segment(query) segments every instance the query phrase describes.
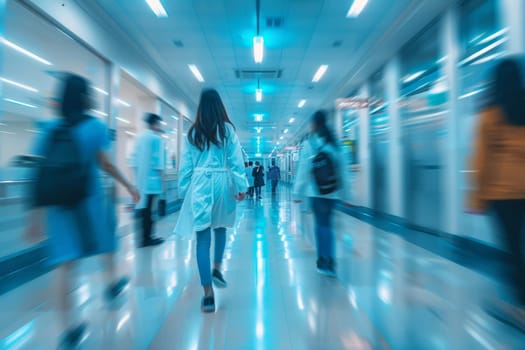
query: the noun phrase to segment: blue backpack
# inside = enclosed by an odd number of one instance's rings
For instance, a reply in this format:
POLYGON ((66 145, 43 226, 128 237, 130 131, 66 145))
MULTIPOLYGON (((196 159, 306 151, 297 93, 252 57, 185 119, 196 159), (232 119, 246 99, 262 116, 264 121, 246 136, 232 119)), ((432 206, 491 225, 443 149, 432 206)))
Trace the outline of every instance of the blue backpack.
POLYGON ((322 150, 322 146, 317 149, 317 155, 313 158, 312 163, 312 174, 314 178, 318 190, 320 194, 325 195, 335 192, 339 187, 340 183, 335 162, 331 158, 330 154, 322 150))
POLYGON ((92 187, 93 175, 91 164, 83 159, 80 142, 74 132, 75 127, 93 117, 84 116, 73 124, 62 123, 51 131, 44 150, 41 161, 37 167, 33 190, 33 203, 35 207, 50 206, 74 206, 89 196, 92 187))

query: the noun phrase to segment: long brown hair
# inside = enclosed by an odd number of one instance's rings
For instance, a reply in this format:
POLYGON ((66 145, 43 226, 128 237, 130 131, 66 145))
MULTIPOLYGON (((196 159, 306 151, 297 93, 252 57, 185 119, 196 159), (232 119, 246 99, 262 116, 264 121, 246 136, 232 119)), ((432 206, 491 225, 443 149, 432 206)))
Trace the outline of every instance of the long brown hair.
POLYGON ((226 137, 226 122, 233 126, 233 124, 229 118, 223 103, 218 93, 215 89, 207 89, 202 92, 194 124, 191 127, 188 133, 188 138, 191 144, 198 148, 201 152, 207 149, 213 144, 217 146, 222 145, 226 137))

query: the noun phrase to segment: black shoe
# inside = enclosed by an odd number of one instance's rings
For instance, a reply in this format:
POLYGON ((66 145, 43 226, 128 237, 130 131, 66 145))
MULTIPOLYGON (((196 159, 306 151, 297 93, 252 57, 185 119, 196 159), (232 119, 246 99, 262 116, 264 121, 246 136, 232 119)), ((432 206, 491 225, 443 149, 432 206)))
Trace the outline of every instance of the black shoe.
POLYGON ((155 246, 163 244, 165 240, 161 238, 153 238, 143 241, 140 247, 144 247, 155 246))
POLYGON ((105 295, 107 302, 111 302, 118 298, 123 292, 129 284, 130 283, 130 279, 126 276, 125 276, 120 279, 112 283, 107 287, 105 295))
POLYGON ((201 311, 205 313, 211 313, 215 312, 215 301, 213 296, 209 297, 203 297, 201 303, 201 311))
POLYGON ((333 259, 319 258, 317 261, 317 271, 321 274, 330 277, 336 277, 335 266, 335 262, 334 264, 333 259))
POLYGON ((58 348, 62 350, 74 349, 78 347, 84 336, 87 329, 87 323, 82 323, 76 327, 68 329, 63 335, 58 348))
POLYGON ((222 274, 219 270, 215 269, 213 269, 212 277, 213 279, 214 284, 219 288, 225 288, 227 287, 227 283, 224 278, 222 274))

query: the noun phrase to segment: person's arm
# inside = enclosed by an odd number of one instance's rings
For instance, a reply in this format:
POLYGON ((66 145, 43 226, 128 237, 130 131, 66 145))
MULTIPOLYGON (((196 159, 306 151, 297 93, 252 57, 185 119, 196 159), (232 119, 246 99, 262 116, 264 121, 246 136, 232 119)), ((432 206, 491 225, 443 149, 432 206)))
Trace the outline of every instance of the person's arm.
POLYGON ((179 167, 179 175, 178 173, 179 183, 178 185, 179 189, 179 197, 184 198, 190 186, 192 178, 194 167, 191 149, 192 146, 187 137, 185 140, 185 146, 184 151, 181 156, 179 167))
POLYGON ((109 159, 106 153, 101 150, 98 154, 98 159, 100 167, 106 172, 110 175, 119 183, 124 186, 131 196, 132 196, 135 203, 140 200, 140 196, 136 188, 129 183, 119 170, 109 159))
POLYGON ((308 184, 307 182, 310 181, 309 171, 309 167, 311 164, 311 147, 308 142, 304 142, 301 148, 299 155, 299 160, 297 168, 297 172, 292 193, 293 193, 293 197, 296 202, 299 202, 302 197, 304 196, 305 190, 308 184))
POLYGON ((232 127, 229 137, 227 141, 227 161, 232 177, 234 185, 236 189, 237 199, 242 200, 249 186, 248 182, 244 168, 244 162, 241 145, 235 132, 232 127))

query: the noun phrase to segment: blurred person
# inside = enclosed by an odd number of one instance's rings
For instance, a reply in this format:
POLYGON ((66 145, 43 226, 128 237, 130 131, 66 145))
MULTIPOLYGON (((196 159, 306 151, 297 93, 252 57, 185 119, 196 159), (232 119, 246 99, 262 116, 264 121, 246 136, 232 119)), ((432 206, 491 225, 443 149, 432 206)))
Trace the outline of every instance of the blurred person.
POLYGON ((525 330, 525 270, 523 228, 525 221, 525 92, 523 84, 521 68, 515 59, 505 59, 495 67, 488 105, 481 111, 472 164, 474 189, 470 199, 470 208, 476 213, 484 213, 491 209, 494 213, 504 241, 510 254, 513 272, 512 285, 518 308, 509 307, 492 313, 496 316, 512 323, 519 323, 521 329, 525 330))
POLYGON ((248 163, 248 167, 246 170, 246 176, 248 180, 249 183, 248 194, 251 197, 255 196, 254 195, 254 180, 253 173, 254 165, 253 161, 249 161, 248 163))
MULTIPOLYGON (((60 348, 74 348, 83 338, 88 324, 84 320, 76 319, 72 294, 74 287, 72 272, 78 260, 95 255, 102 255, 104 264, 105 295, 108 302, 112 301, 118 297, 130 281, 127 277, 118 278, 115 257, 117 242, 114 226, 104 207, 106 201, 98 171, 101 168, 123 185, 136 203, 139 199, 139 193, 122 175, 104 152, 109 147, 108 129, 99 119, 87 116, 87 111, 93 107, 93 101, 90 95, 90 85, 87 80, 77 75, 69 74, 64 79, 61 91, 60 111, 61 119, 49 125, 49 131, 38 140, 36 153, 43 157, 41 166, 37 169, 33 199, 35 207, 26 234, 29 239, 34 239, 36 234, 44 231, 39 226, 46 222, 46 231, 49 236, 49 256, 52 263, 57 265, 57 304, 60 320, 65 331, 60 341, 60 348), (67 187, 63 181, 76 175, 66 174, 56 174, 52 182, 46 182, 50 171, 56 171, 53 167, 47 168, 50 159, 57 160, 57 155, 52 153, 65 140, 71 142, 72 150, 62 148, 62 153, 58 156, 64 159, 73 155, 78 156, 78 168, 85 168, 86 172, 79 177, 83 179, 82 183, 67 187), (77 198, 68 198, 72 193, 81 191, 77 198)), ((71 169, 72 174, 77 170, 71 169)))
POLYGON ((272 165, 269 170, 269 179, 271 182, 272 189, 272 193, 275 194, 279 182, 281 178, 280 168, 276 165, 274 160, 272 160, 272 165))
POLYGON ((213 88, 202 91, 195 121, 188 133, 185 150, 180 163, 179 178, 179 187, 184 200, 175 231, 181 233, 196 232, 197 240, 197 260, 201 283, 205 292, 200 305, 203 312, 215 312, 215 300, 212 282, 220 289, 228 286, 221 271, 223 257, 226 241, 226 227, 233 227, 236 215, 236 202, 244 199, 248 184, 244 167, 242 149, 233 125, 229 118, 219 94, 213 88), (211 229, 215 235, 215 251, 213 272, 210 267, 211 229))
POLYGON ((254 183, 255 195, 257 199, 262 199, 261 193, 262 189, 262 188, 265 184, 264 178, 265 176, 264 168, 260 163, 259 161, 255 161, 255 166, 252 171, 252 176, 254 179, 254 183))
POLYGON ((163 191, 163 174, 165 167, 164 147, 161 135, 162 131, 162 118, 156 114, 147 113, 144 120, 148 128, 138 139, 135 149, 132 166, 135 170, 137 186, 140 192, 141 200, 136 206, 141 225, 141 238, 140 247, 145 247, 158 245, 164 242, 163 238, 153 237, 154 225, 153 211, 155 207, 159 208, 158 204, 159 196, 163 191))
POLYGON ((296 179, 293 190, 294 203, 301 203, 303 197, 309 197, 315 220, 315 233, 317 249, 317 270, 322 274, 332 277, 336 277, 335 254, 335 242, 333 224, 333 212, 335 204, 340 200, 348 203, 350 190, 346 175, 340 161, 344 158, 344 154, 333 133, 327 126, 327 116, 325 111, 318 111, 312 116, 311 127, 312 134, 302 143, 296 179))

